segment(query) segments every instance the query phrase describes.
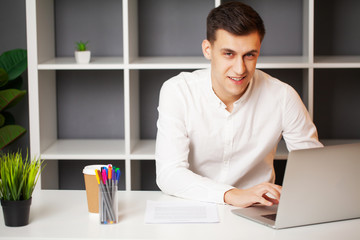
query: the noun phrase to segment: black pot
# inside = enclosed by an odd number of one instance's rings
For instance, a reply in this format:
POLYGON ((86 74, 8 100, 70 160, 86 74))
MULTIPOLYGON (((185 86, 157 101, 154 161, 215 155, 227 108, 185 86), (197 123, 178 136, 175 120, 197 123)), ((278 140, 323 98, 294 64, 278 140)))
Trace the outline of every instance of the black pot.
POLYGON ((29 219, 30 207, 32 198, 26 200, 13 201, 1 200, 1 203, 3 211, 5 225, 10 227, 23 226, 27 225, 29 223, 29 219))

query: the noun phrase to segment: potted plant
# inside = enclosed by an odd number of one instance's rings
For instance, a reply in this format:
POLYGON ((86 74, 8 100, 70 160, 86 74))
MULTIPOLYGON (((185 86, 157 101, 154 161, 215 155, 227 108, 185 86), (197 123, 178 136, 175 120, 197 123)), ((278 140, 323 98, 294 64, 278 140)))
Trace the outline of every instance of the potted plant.
POLYGON ((23 226, 28 224, 29 220, 30 207, 32 199, 32 194, 41 172, 43 168, 42 163, 44 162, 39 158, 35 158, 30 161, 27 154, 25 159, 23 159, 23 155, 19 149, 16 153, 2 153, 0 156, 0 197, 3 210, 4 220, 6 226, 23 226))
POLYGON ((86 42, 79 41, 81 42, 76 42, 76 47, 75 56, 76 62, 81 64, 85 64, 90 62, 91 54, 91 50, 90 52, 87 48, 88 41, 86 42))
POLYGON ((20 137, 26 133, 26 129, 19 125, 15 125, 15 120, 11 113, 6 110, 16 105, 26 94, 26 90, 20 90, 23 81, 21 76, 23 72, 27 69, 27 51, 23 49, 15 49, 5 52, 0 55, 0 150, 1 150, 12 142, 20 137))

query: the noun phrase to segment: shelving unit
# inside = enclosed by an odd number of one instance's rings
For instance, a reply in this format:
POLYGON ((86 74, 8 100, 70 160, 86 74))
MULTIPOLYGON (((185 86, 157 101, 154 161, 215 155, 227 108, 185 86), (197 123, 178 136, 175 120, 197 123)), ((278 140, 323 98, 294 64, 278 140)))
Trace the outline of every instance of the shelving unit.
MULTIPOLYGON (((69 0, 26 0, 30 121, 30 150, 32 155, 40 155, 48 164, 42 176, 42 188, 59 188, 59 162, 66 160, 104 162, 117 160, 123 162, 124 190, 142 189, 142 162, 154 160, 158 95, 161 84, 175 73, 209 67, 210 63, 201 56, 201 42, 205 37, 205 24, 207 13, 214 7, 219 5, 221 1, 163 0, 112 0, 101 2, 88 0, 86 8, 76 8, 81 17, 76 16, 74 9, 79 4, 69 0), (76 64, 70 47, 83 36, 92 39, 93 56, 90 64, 76 64), (75 97, 88 99, 89 106, 96 105, 96 109, 84 108, 75 97), (99 109, 109 125, 98 125, 102 120, 95 115, 99 109), (72 125, 75 120, 70 113, 78 111, 82 122, 72 125), (61 101, 68 96, 75 98, 73 104, 61 101), (73 82, 74 91, 67 91, 69 82, 73 82), (100 95, 96 94, 99 86, 104 86, 100 95), (77 89, 85 90, 77 97, 77 89), (81 25, 83 34, 79 33, 81 25)), ((336 95, 324 93, 322 89, 329 89, 336 93, 343 74, 348 78, 339 97, 343 99, 334 109, 346 108, 346 102, 360 104, 360 97, 351 92, 351 99, 343 98, 344 90, 359 87, 357 76, 360 68, 360 48, 349 44, 344 38, 359 37, 359 31, 348 16, 356 15, 360 7, 359 1, 329 0, 298 0, 290 1, 248 0, 244 2, 254 7, 263 17, 267 31, 257 68, 267 71, 293 86, 300 95, 319 130, 319 134, 325 144, 344 143, 360 140, 360 130, 356 125, 360 120, 360 115, 350 109, 344 110, 351 124, 331 127, 325 119, 333 117, 330 111, 321 111, 326 104, 326 98, 336 95), (322 46, 327 39, 333 38, 338 32, 349 31, 343 38, 333 43, 336 50, 322 46), (335 72, 338 79, 333 81, 334 87, 323 87, 330 72, 335 72), (329 11, 340 6, 346 12, 346 16, 341 11, 337 17, 329 11), (336 21, 349 23, 351 27, 338 30, 336 21), (347 52, 346 48, 355 49, 352 55, 347 52), (348 126, 357 128, 351 131, 348 126), (328 31, 322 29, 325 24, 328 31), (337 134, 343 129, 344 134, 337 134)), ((284 142, 279 143, 276 159, 287 159, 287 152, 284 142)))

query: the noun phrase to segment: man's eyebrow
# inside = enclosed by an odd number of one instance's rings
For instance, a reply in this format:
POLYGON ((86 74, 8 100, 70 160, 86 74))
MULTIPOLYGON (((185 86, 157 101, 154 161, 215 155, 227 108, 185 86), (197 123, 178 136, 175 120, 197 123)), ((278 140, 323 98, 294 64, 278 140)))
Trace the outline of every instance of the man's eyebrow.
MULTIPOLYGON (((233 50, 228 48, 222 48, 221 51, 226 52, 234 53, 237 52, 233 50)), ((258 50, 254 49, 252 50, 251 50, 245 53, 245 55, 251 53, 258 53, 258 50)))
POLYGON ((246 53, 246 54, 253 53, 258 53, 258 50, 254 49, 255 50, 252 50, 246 53))
POLYGON ((222 48, 221 51, 226 52, 236 53, 235 52, 235 51, 231 49, 227 48, 222 48))

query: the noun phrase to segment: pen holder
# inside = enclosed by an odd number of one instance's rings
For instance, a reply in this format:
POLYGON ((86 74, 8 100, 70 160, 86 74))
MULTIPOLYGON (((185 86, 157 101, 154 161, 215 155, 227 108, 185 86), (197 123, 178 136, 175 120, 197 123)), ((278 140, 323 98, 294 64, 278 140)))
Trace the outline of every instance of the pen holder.
POLYGON ((118 222, 118 196, 117 185, 105 184, 100 184, 99 187, 99 207, 100 223, 103 224, 113 224, 118 222))

